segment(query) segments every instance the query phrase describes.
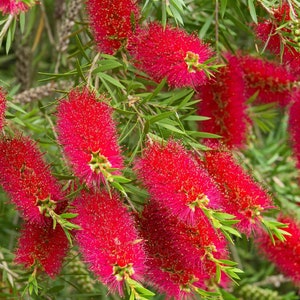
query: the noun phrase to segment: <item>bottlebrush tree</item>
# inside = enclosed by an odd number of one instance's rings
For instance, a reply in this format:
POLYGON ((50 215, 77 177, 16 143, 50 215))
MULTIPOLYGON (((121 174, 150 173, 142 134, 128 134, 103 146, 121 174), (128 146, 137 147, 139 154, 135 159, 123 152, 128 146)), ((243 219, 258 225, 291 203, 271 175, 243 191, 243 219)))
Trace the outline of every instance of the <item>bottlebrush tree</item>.
POLYGON ((0 5, 0 299, 164 299, 185 300, 192 299, 249 300, 256 299, 295 300, 300 298, 300 134, 300 2, 295 0, 144 0, 4 0, 0 5))

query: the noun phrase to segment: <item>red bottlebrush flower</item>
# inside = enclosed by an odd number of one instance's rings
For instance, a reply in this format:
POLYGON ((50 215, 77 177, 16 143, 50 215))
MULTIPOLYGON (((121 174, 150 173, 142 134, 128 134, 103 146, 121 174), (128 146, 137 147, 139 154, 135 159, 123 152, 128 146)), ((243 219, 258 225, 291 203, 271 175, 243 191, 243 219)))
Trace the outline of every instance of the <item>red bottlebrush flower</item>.
POLYGON ((11 14, 16 15, 22 12, 23 11, 27 11, 29 8, 29 6, 23 2, 22 2, 19 0, 1 0, 0 7, 0 11, 2 11, 4 15, 5 14, 11 14))
POLYGON ((191 153, 187 152, 181 144, 171 139, 167 144, 160 144, 159 142, 149 143, 143 153, 143 157, 136 162, 135 168, 138 174, 138 177, 143 183, 154 200, 170 210, 172 214, 177 215, 180 219, 192 224, 198 221, 198 218, 203 215, 201 207, 205 207, 215 209, 219 208, 220 198, 220 194, 209 175, 197 162, 191 153))
POLYGON ((133 33, 133 28, 134 24, 139 18, 139 8, 135 1, 131 0, 87 0, 86 4, 90 21, 90 25, 93 31, 95 40, 99 50, 108 54, 112 54, 118 50, 133 33))
POLYGON ((99 185, 101 181, 107 180, 111 180, 111 175, 119 172, 114 169, 121 169, 123 166, 123 161, 117 141, 117 134, 115 124, 112 118, 112 109, 103 101, 108 100, 102 95, 97 98, 94 93, 90 92, 86 89, 82 91, 76 90, 72 90, 69 95, 68 99, 62 100, 58 107, 58 120, 57 127, 59 135, 59 141, 62 145, 64 150, 72 165, 76 176, 87 183, 89 187, 99 185))
POLYGON ((198 111, 199 115, 203 115, 211 118, 211 119, 203 122, 199 122, 199 130, 220 135, 224 138, 222 140, 229 148, 240 148, 245 145, 247 134, 247 125, 250 121, 246 113, 245 83, 244 83, 243 72, 236 57, 232 56, 227 56, 228 64, 224 67, 220 68, 215 78, 211 79, 208 83, 202 87, 199 93, 199 97, 203 100, 198 104, 198 111))
POLYGON ((291 217, 287 216, 279 216, 278 221, 283 223, 288 224, 288 228, 284 228, 284 230, 290 233, 290 236, 285 235, 286 241, 282 242, 275 238, 275 246, 272 242, 267 232, 262 232, 258 239, 255 239, 258 249, 271 261, 277 266, 280 271, 291 279, 295 285, 300 286, 300 223, 291 217))
POLYGON ((46 272, 49 276, 54 277, 58 274, 61 268, 63 260, 69 248, 69 242, 63 230, 58 223, 55 229, 53 229, 52 221, 48 220, 44 225, 37 224, 25 223, 21 232, 21 235, 18 242, 18 248, 16 251, 16 257, 15 261, 20 264, 24 264, 27 269, 34 265, 38 266, 41 270, 46 272))
POLYGON ((258 100, 263 103, 278 102, 282 107, 290 103, 292 97, 293 87, 296 81, 296 77, 292 74, 283 66, 272 62, 249 56, 240 56, 240 62, 245 75, 246 85, 247 98, 253 95, 257 91, 259 91, 258 100))
POLYGON ((266 209, 271 208, 272 202, 267 193, 243 170, 241 166, 237 164, 230 152, 223 150, 211 150, 205 152, 205 160, 203 163, 207 171, 213 178, 217 184, 219 189, 223 194, 221 206, 224 211, 235 216, 240 222, 236 225, 240 231, 249 236, 252 230, 257 229, 257 221, 259 221, 260 213, 266 209))
POLYGON ((163 78, 167 78, 168 84, 172 87, 196 87, 206 83, 206 76, 203 70, 203 63, 212 57, 212 50, 195 35, 188 35, 184 30, 177 28, 173 28, 169 25, 164 29, 161 24, 152 23, 146 28, 141 28, 136 31, 136 34, 129 39, 127 48, 133 59, 135 65, 143 71, 149 74, 156 82, 160 82, 163 78))
POLYGON ((45 215, 47 215, 47 208, 57 211, 61 209, 65 204, 62 193, 55 179, 51 174, 49 168, 42 159, 42 155, 37 148, 34 141, 26 137, 18 137, 20 138, 7 139, 3 138, 0 142, 0 184, 10 197, 12 201, 20 211, 25 219, 31 222, 44 224, 45 220, 45 215))
POLYGON ((293 23, 290 16, 290 7, 288 3, 283 3, 281 7, 273 10, 274 18, 271 20, 265 20, 257 24, 255 27, 256 36, 262 41, 266 44, 266 48, 272 53, 279 57, 281 56, 282 46, 284 46, 284 52, 283 50, 282 60, 283 64, 287 67, 292 74, 299 76, 300 74, 300 54, 295 48, 291 46, 287 46, 287 42, 295 43, 292 38, 292 34, 293 35, 297 36, 297 30, 299 30, 299 26, 298 23, 293 23), (290 24, 287 26, 281 26, 284 24, 290 24))
MULTIPOLYGON (((281 56, 281 47, 282 41, 281 37, 276 29, 279 25, 275 25, 267 19, 266 21, 262 22, 257 25, 255 29, 257 37, 266 44, 266 48, 272 53, 279 57, 281 56)), ((285 47, 283 53, 282 57, 282 61, 285 67, 293 74, 298 77, 300 76, 300 54, 295 48, 291 47, 285 47)))
POLYGON ((203 217, 196 226, 190 226, 185 223, 178 220, 176 216, 170 215, 167 209, 159 207, 154 201, 145 206, 140 221, 140 229, 142 236, 145 240, 145 248, 148 259, 146 263, 148 269, 147 274, 150 280, 160 293, 166 293, 168 297, 173 297, 176 299, 184 299, 193 294, 193 287, 206 288, 206 283, 215 276, 216 265, 211 259, 228 259, 227 255, 226 242, 223 236, 212 227, 207 218, 203 217))
POLYGON ((286 22, 291 20, 290 11, 290 5, 287 3, 282 3, 278 8, 274 9, 273 10, 274 21, 275 21, 279 24, 281 22, 286 22))
POLYGON ((300 90, 298 90, 294 93, 293 98, 294 100, 289 113, 289 119, 288 126, 290 137, 292 148, 293 148, 294 156, 296 159, 296 165, 299 170, 300 168, 300 134, 299 130, 300 126, 300 90))
POLYGON ((145 256, 142 244, 134 225, 134 220, 120 200, 117 194, 109 195, 105 190, 98 193, 82 193, 80 197, 74 202, 75 211, 79 215, 74 219, 74 223, 78 224, 82 229, 76 233, 76 240, 79 245, 85 261, 90 265, 90 269, 96 274, 103 283, 107 285, 112 292, 118 291, 121 296, 123 292, 124 278, 128 276, 136 280, 141 280, 144 270, 144 266, 145 256))
POLYGON ((0 86, 0 132, 4 126, 5 113, 6 107, 6 99, 5 95, 3 91, 0 86))
POLYGON ((258 23, 255 28, 255 32, 257 37, 266 44, 267 49, 269 50, 276 55, 280 53, 280 47, 281 41, 280 37, 276 32, 276 28, 274 24, 270 20, 266 20, 266 21, 258 23))

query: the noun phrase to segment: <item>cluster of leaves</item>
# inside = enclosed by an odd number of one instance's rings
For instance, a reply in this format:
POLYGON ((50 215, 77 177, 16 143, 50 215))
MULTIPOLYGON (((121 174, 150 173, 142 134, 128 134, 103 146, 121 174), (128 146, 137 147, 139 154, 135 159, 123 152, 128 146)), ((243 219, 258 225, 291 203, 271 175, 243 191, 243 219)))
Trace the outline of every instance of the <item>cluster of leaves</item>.
MULTIPOLYGON (((67 41, 60 39, 60 32, 68 21, 62 2, 68 7, 71 1, 58 1, 42 0, 39 5, 34 6, 27 12, 15 17, 0 15, 0 41, 0 84, 8 93, 8 107, 6 115, 7 133, 12 134, 17 130, 34 137, 50 163, 55 177, 64 184, 64 189, 71 189, 70 198, 80 192, 70 184, 74 177, 67 166, 56 138, 54 113, 58 99, 65 96, 72 86, 89 86, 109 96, 118 120, 119 142, 122 147, 127 166, 131 166, 147 139, 164 140, 171 138, 180 139, 186 147, 199 153, 207 147, 198 141, 204 138, 218 139, 218 135, 197 131, 197 122, 205 122, 207 117, 196 114, 196 105, 202 99, 197 99, 192 89, 169 89, 165 80, 155 83, 129 63, 125 55, 112 55, 96 53, 93 37, 88 26, 83 4, 75 19, 75 23, 66 34, 68 43, 67 51, 57 51, 67 41), (50 84, 55 85, 55 92, 36 95, 36 89, 50 84)), ((258 22, 259 17, 269 16, 267 12, 282 1, 190 0, 143 0, 142 7, 143 18, 161 21, 165 27, 168 22, 183 27, 190 32, 196 32, 198 36, 211 44, 218 54, 224 51, 236 52, 242 50, 252 53, 256 52, 251 24, 258 22)), ((21 221, 13 206, 7 203, 7 196, 1 191, 0 198, 0 266, 2 270, 0 286, 0 299, 12 299, 21 296, 25 299, 100 299, 117 299, 116 295, 108 295, 105 287, 95 280, 82 264, 71 255, 66 258, 62 272, 55 280, 28 272, 13 263, 13 254, 21 221), (84 277, 87 281, 79 281, 84 277)), ((271 104, 250 108, 254 126, 247 150, 236 153, 244 167, 252 170, 254 175, 272 194, 276 205, 286 212, 300 215, 299 209, 300 195, 298 175, 288 142, 287 127, 287 115, 271 104)), ((230 292, 220 289, 216 294, 198 289, 199 299, 254 299, 247 288, 250 284, 262 299, 268 299, 261 290, 278 293, 272 298, 290 300, 297 299, 295 287, 285 278, 280 276, 275 267, 257 254, 252 242, 243 237, 235 238, 240 234, 230 227, 234 223, 229 215, 217 215, 213 216, 216 223, 222 222, 227 237, 234 243, 230 247, 233 261, 217 260, 217 276, 220 277, 220 269, 227 270, 233 279, 243 279, 230 292), (239 269, 246 270, 241 276, 239 269)), ((113 187, 119 190, 136 210, 141 210, 148 196, 146 192, 137 186, 132 169, 128 167, 122 176, 114 176, 113 187)), ((163 295, 157 295, 129 278, 126 283, 126 298, 131 299, 163 299, 163 295)), ((65 224, 66 232, 73 227, 69 220, 74 215, 66 214, 54 217, 58 224, 65 224)), ((281 231, 270 220, 266 227, 273 228, 280 238, 281 231)), ((300 5, 298 1, 290 0, 289 4, 299 10, 300 5)))

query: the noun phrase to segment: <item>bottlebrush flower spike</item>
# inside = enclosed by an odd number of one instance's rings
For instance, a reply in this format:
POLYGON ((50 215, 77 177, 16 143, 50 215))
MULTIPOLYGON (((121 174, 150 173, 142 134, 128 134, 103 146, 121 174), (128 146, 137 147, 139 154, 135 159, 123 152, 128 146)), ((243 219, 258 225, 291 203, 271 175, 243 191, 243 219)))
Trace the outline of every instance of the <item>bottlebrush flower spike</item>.
MULTIPOLYGON (((19 0, 1 0, 0 7, 0 11, 2 11, 4 15, 5 14, 11 14, 16 15, 22 12, 23 11, 27 11, 29 8, 29 6, 23 2, 19 0)), ((32 1, 32 5, 34 2, 36 1, 32 1)))
POLYGON ((109 54, 114 54, 126 41, 133 33, 134 26, 140 16, 139 8, 136 1, 130 0, 87 0, 86 5, 90 21, 90 25, 93 31, 95 40, 99 50, 102 52, 109 54))
POLYGON ((0 132, 4 126, 5 115, 6 105, 6 97, 3 91, 0 86, 0 132))
POLYGON ((149 142, 143 153, 142 157, 136 162, 135 166, 138 176, 152 197, 153 201, 157 202, 164 207, 168 208, 171 214, 177 215, 180 219, 191 224, 197 223, 199 217, 203 215, 202 209, 215 209, 219 208, 221 194, 208 174, 198 163, 191 153, 188 152, 180 143, 170 139, 166 144, 155 142, 149 142))
POLYGON ((139 178, 147 189, 153 199, 161 205, 168 208, 172 214, 177 215, 178 218, 191 224, 195 224, 203 213, 201 208, 215 209, 219 208, 220 198, 220 194, 207 172, 197 163, 192 154, 187 151, 180 143, 170 139, 165 145, 158 142, 148 142, 147 147, 144 149, 142 157, 136 162, 135 167, 139 178))
POLYGON ((204 70, 209 67, 203 63, 212 57, 212 50, 195 35, 189 35, 183 30, 178 28, 174 28, 169 25, 164 28, 159 23, 151 23, 148 27, 137 29, 135 35, 129 39, 127 48, 136 66, 140 69, 148 74, 154 81, 159 82, 166 77, 168 84, 172 87, 195 87, 202 85, 206 82, 207 77, 204 70))
POLYGON ((268 61, 253 57, 248 55, 246 56, 241 56, 240 59, 241 66, 244 72, 246 83, 246 87, 247 99, 251 96, 257 91, 259 91, 258 100, 263 103, 278 102, 282 106, 284 106, 291 102, 292 97, 292 93, 294 89, 294 85, 296 82, 296 77, 287 70, 284 66, 268 61))
POLYGON ((299 130, 300 126, 300 90, 298 89, 293 95, 293 100, 294 100, 289 112, 288 130, 289 130, 291 144, 293 149, 293 154, 296 160, 296 165, 299 170, 300 168, 300 134, 299 130))
POLYGON ((89 193, 85 192, 74 202, 75 211, 79 215, 72 221, 83 228, 76 233, 76 240, 79 245, 85 261, 90 265, 90 269, 96 274, 103 283, 107 285, 112 292, 118 291, 121 296, 123 293, 124 279, 129 277, 135 280, 141 280, 144 272, 144 266, 145 256, 142 244, 134 225, 134 221, 117 195, 113 193, 111 197, 104 189, 98 193, 94 192, 89 193))
POLYGON ((146 205, 140 219, 140 230, 145 242, 145 248, 148 259, 146 262, 148 269, 147 273, 150 281, 158 289, 160 293, 165 293, 169 298, 173 297, 176 299, 194 299, 192 297, 195 287, 204 289, 209 280, 213 281, 216 271, 216 265, 213 259, 227 259, 228 255, 226 245, 226 241, 223 236, 212 227, 207 218, 203 217, 196 226, 190 226, 185 223, 178 220, 176 216, 169 214, 168 210, 157 205, 158 204, 150 200, 150 204, 146 205))
POLYGON ((57 115, 58 119, 57 123, 57 127, 59 135, 59 142, 62 144, 63 148, 73 167, 75 175, 85 182, 89 187, 98 186, 104 180, 112 181, 112 174, 118 174, 117 169, 123 168, 123 159, 120 152, 120 148, 117 143, 117 134, 115 124, 112 118, 112 110, 105 102, 107 99, 102 95, 97 98, 95 94, 85 89, 81 91, 75 89, 70 92, 68 98, 61 101, 57 109, 58 111, 57 115))
POLYGON ((273 16, 272 20, 267 19, 260 22, 254 27, 256 35, 259 39, 265 43, 265 47, 272 53, 279 57, 283 56, 282 57, 282 61, 284 65, 288 68, 290 72, 297 76, 300 76, 300 55, 298 51, 293 47, 287 44, 291 43, 295 45, 300 42, 299 33, 299 23, 291 21, 290 12, 290 7, 288 3, 284 3, 278 8, 273 10, 273 16), (284 50, 282 53, 282 46, 284 46, 284 50))
POLYGON ((18 242, 18 247, 16 251, 16 256, 15 261, 20 264, 24 264, 26 268, 30 268, 31 266, 35 266, 44 271, 51 277, 55 277, 59 272, 62 266, 63 260, 67 253, 69 247, 69 243, 64 231, 58 223, 54 230, 52 220, 48 219, 43 225, 39 224, 25 223, 22 228, 21 235, 18 242))
POLYGON ((279 216, 278 221, 289 225, 284 230, 291 234, 289 236, 285 235, 286 241, 282 242, 275 238, 275 246, 269 237, 268 233, 264 232, 261 233, 258 239, 255 239, 258 249, 271 261, 275 264, 282 273, 291 278, 295 285, 300 286, 300 226, 299 222, 292 217, 288 216, 279 216))
POLYGON ((244 83, 243 72, 236 57, 227 55, 228 64, 224 67, 220 68, 215 78, 210 79, 208 83, 201 88, 198 95, 202 100, 198 106, 198 114, 212 118, 211 119, 203 122, 199 122, 199 130, 202 131, 217 134, 222 136, 222 142, 230 148, 240 148, 244 146, 246 142, 247 132, 247 126, 250 122, 246 112, 245 84, 244 83))
POLYGON ((36 146, 35 142, 26 137, 18 137, 16 138, 4 138, 0 140, 0 184, 10 197, 13 202, 26 220, 37 223, 43 224, 45 221, 45 215, 48 216, 48 209, 57 211, 62 209, 65 205, 64 197, 55 179, 50 173, 49 166, 45 164, 39 151, 36 146))
POLYGON ((245 172, 240 165, 238 165, 229 151, 218 149, 205 152, 204 166, 217 184, 219 189, 223 195, 220 207, 227 213, 234 215, 240 222, 236 225, 239 230, 249 236, 252 230, 257 229, 258 224, 256 223, 260 222, 260 214, 265 210, 272 206, 272 201, 266 192, 252 179, 250 175, 245 172))

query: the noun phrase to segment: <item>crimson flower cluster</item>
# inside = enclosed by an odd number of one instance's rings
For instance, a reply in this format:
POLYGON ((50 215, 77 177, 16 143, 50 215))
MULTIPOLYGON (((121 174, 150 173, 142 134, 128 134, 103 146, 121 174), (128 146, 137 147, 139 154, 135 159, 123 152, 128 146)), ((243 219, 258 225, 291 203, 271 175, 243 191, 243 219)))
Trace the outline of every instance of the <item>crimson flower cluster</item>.
POLYGON ((278 102, 281 106, 285 106, 291 102, 292 98, 293 90, 293 86, 297 80, 296 76, 291 73, 285 66, 278 64, 274 62, 264 60, 246 55, 248 56, 242 56, 239 58, 243 71, 245 75, 246 87, 246 100, 256 92, 258 92, 257 100, 263 103, 278 102))
POLYGON ((204 62, 212 57, 212 50, 195 35, 190 35, 182 29, 172 27, 168 24, 165 29, 161 24, 155 23, 151 23, 146 27, 138 28, 133 36, 129 39, 127 49, 135 65, 140 69, 150 75, 156 82, 160 82, 165 77, 168 83, 171 87, 191 87, 196 88, 202 85, 206 82, 207 77, 204 71, 204 62))
POLYGON ((299 29, 297 23, 292 22, 290 15, 291 14, 289 3, 283 2, 281 6, 277 9, 273 9, 273 18, 264 20, 258 23, 255 27, 255 31, 258 39, 264 42, 264 46, 276 57, 280 57, 282 52, 282 56, 283 63, 296 77, 300 76, 300 56, 298 51, 294 47, 287 45, 290 43, 294 44, 292 37, 295 32, 295 30, 299 29), (283 36, 287 40, 283 43, 283 36), (283 25, 288 24, 292 26, 283 25), (282 49, 284 49, 283 53, 282 49))
POLYGON ((6 103, 6 97, 4 92, 0 87, 0 132, 4 126, 5 117, 6 103))
POLYGON ((227 55, 227 64, 219 70, 215 77, 210 79, 208 83, 201 88, 197 96, 202 100, 198 106, 198 113, 211 118, 204 122, 199 122, 199 130, 201 131, 214 133, 222 136, 222 142, 231 148, 241 148, 246 144, 247 134, 247 127, 251 122, 247 114, 245 87, 245 82, 243 70, 237 57, 233 56, 227 55))
MULTIPOLYGON (((138 217, 138 229, 133 217, 115 191, 106 191, 102 185, 114 181, 124 167, 116 126, 112 116, 113 111, 106 96, 99 95, 84 88, 71 90, 67 98, 60 101, 57 108, 57 123, 58 141, 75 174, 83 185, 83 189, 73 203, 73 212, 77 215, 73 222, 82 228, 76 232, 75 238, 85 260, 96 275, 113 292, 117 292, 122 296, 126 279, 144 280, 144 274, 159 291, 177 299, 192 297, 198 288, 207 288, 217 277, 219 260, 227 260, 229 255, 225 238, 213 221, 214 214, 227 212, 240 220, 236 227, 249 237, 252 231, 257 230, 263 212, 273 206, 267 192, 247 174, 235 160, 229 151, 218 147, 204 153, 202 161, 179 142, 172 139, 166 142, 149 141, 134 167, 138 178, 150 195, 149 202, 138 217)), ((291 110, 290 126, 294 144, 300 144, 297 129, 300 110, 294 86, 298 74, 281 65, 249 56, 225 54, 227 62, 214 79, 207 79, 207 61, 212 58, 213 50, 195 35, 169 25, 165 27, 155 22, 141 26, 136 23, 141 15, 135 1, 87 0, 86 4, 91 26, 99 51, 114 55, 123 45, 127 49, 131 62, 157 82, 166 79, 171 88, 192 87, 203 100, 199 107, 199 113, 212 117, 200 129, 222 135, 229 148, 242 147, 246 139, 247 126, 250 122, 246 112, 246 99, 258 91, 258 100, 264 103, 276 101, 283 107, 295 100, 291 110)), ((51 215, 64 212, 68 204, 62 191, 34 142, 29 138, 21 136, 14 138, 3 136, 0 141, 0 183, 25 220, 16 252, 16 261, 28 267, 36 265, 52 277, 58 274, 68 247, 68 241, 63 228, 58 223, 54 229, 51 215)), ((299 245, 300 232, 299 225, 293 219, 281 217, 280 221, 288 223, 291 236, 286 244, 277 243, 275 248, 271 247, 269 238, 262 232, 258 241, 261 250, 285 272, 298 284, 300 280, 299 245)), ((271 29, 267 21, 257 26, 257 35, 263 40, 268 29, 272 32, 274 23, 281 21, 287 13, 285 5, 281 10, 275 11, 271 29)), ((27 9, 21 3, 13 1, 1 1, 0 8, 4 13, 14 13, 27 9)), ((0 89, 0 130, 4 125, 5 98, 0 89)), ((274 33, 269 42, 269 48, 277 55, 279 38, 274 33)), ((293 52, 287 52, 286 60, 291 67, 295 60, 288 57, 293 52)), ((221 285, 226 285, 226 276, 222 272, 221 285)))
POLYGON ((218 150, 206 152, 203 161, 199 159, 174 140, 170 140, 166 143, 149 141, 140 158, 136 161, 135 168, 138 178, 150 194, 149 204, 145 207, 140 220, 141 234, 145 241, 146 254, 150 259, 145 262, 148 268, 149 278, 161 292, 165 292, 168 296, 180 299, 193 292, 196 287, 204 287, 208 281, 212 280, 216 270, 216 259, 226 258, 227 252, 223 235, 212 224, 213 213, 220 211, 234 215, 239 221, 238 228, 248 236, 258 226, 260 219, 260 213, 267 209, 271 206, 271 200, 267 194, 233 159, 229 152, 218 150))
POLYGON ((24 218, 30 222, 43 224, 45 220, 44 216, 47 214, 47 207, 51 206, 51 209, 55 210, 62 205, 63 195, 56 181, 52 176, 49 168, 42 159, 41 154, 32 140, 26 137, 18 137, 16 138, 3 138, 0 142, 0 171, 1 175, 0 180, 1 185, 10 196, 12 201, 21 213, 24 218))
POLYGON ((52 230, 53 222, 50 216, 50 212, 59 213, 63 211, 66 204, 64 200, 64 196, 58 184, 50 172, 49 166, 42 160, 42 155, 37 148, 36 144, 30 138, 22 137, 10 138, 2 137, 0 141, 0 184, 10 197, 25 220, 19 241, 19 245, 16 254, 16 261, 23 263, 28 267, 33 265, 38 266, 51 276, 56 275, 61 267, 63 257, 68 249, 68 242, 59 224, 52 230))
POLYGON ((177 215, 179 219, 190 224, 198 223, 198 219, 202 217, 202 207, 206 207, 216 209, 220 206, 220 193, 205 169, 200 166, 195 158, 179 143, 174 140, 170 140, 167 144, 156 142, 149 142, 143 153, 143 157, 136 161, 135 168, 139 178, 152 196, 153 200, 168 208, 172 214, 177 215))
POLYGON ((128 277, 137 280, 142 280, 145 269, 144 265, 145 257, 142 243, 135 228, 133 216, 131 216, 119 197, 115 192, 110 196, 106 190, 88 193, 84 192, 73 202, 74 210, 78 215, 73 221, 82 228, 76 234, 76 240, 79 245, 85 261, 87 262, 91 269, 103 283, 107 285, 112 292, 118 292, 123 295, 124 280, 128 277))
POLYGON ((86 4, 90 22, 90 27, 92 28, 95 40, 99 51, 109 54, 114 54, 121 46, 125 44, 127 39, 132 35, 135 24, 138 20, 140 15, 139 8, 134 0, 87 0, 86 4))
POLYGON ((69 159, 77 176, 82 182, 87 184, 89 191, 82 192, 73 203, 74 211, 78 215, 73 222, 82 228, 76 232, 76 240, 81 250, 85 261, 100 280, 109 287, 110 291, 123 295, 124 282, 128 277, 139 281, 143 278, 145 256, 142 244, 136 231, 133 218, 129 213, 117 194, 113 192, 109 193, 101 186, 106 181, 114 182, 113 174, 119 174, 118 169, 124 167, 120 149, 117 143, 117 132, 112 116, 112 110, 107 103, 108 99, 102 95, 98 97, 86 88, 81 90, 76 89, 71 91, 68 97, 60 102, 57 108, 57 128, 59 135, 59 140, 63 147, 64 152, 69 159))
MULTIPOLYGON (((201 217, 198 221, 196 225, 192 226, 178 219, 175 214, 170 214, 166 208, 162 207, 154 201, 150 201, 150 204, 146 205, 140 219, 140 229, 142 237, 145 239, 145 247, 148 258, 146 262, 147 268, 147 272, 150 282, 157 288, 160 293, 164 293, 169 297, 173 297, 176 299, 183 299, 192 297, 195 287, 205 289, 216 273, 216 267, 214 259, 228 259, 227 244, 224 236, 214 229, 206 217, 201 217)), ((223 283, 227 282, 224 279, 223 283)))
POLYGON ((161 24, 153 22, 140 26, 139 22, 140 16, 139 6, 137 5, 136 1, 130 0, 113 1, 109 0, 102 1, 96 0, 88 0, 86 3, 91 28, 99 51, 104 53, 113 54, 123 46, 127 50, 131 57, 131 61, 141 70, 149 75, 154 81, 159 82, 165 78, 171 87, 191 87, 196 88, 206 83, 207 76, 204 70, 210 67, 205 62, 212 58, 213 52, 209 46, 202 41, 194 34, 190 35, 184 30, 168 25, 164 28, 161 24))
POLYGON ((260 236, 256 241, 259 251, 262 253, 271 261, 277 266, 282 273, 291 278, 295 285, 300 286, 300 226, 299 222, 293 217, 282 215, 278 217, 278 221, 288 225, 288 228, 284 229, 291 235, 286 237, 286 241, 282 242, 277 239, 275 241, 275 245, 272 243, 265 232, 261 232, 260 236))
POLYGON ((120 148, 117 143, 117 135, 115 125, 112 118, 112 109, 107 103, 108 99, 102 95, 96 97, 95 93, 91 92, 86 89, 80 90, 74 89, 69 94, 67 99, 63 99, 59 104, 57 110, 57 128, 59 141, 63 147, 64 152, 70 161, 76 175, 85 183, 90 187, 97 186, 102 182, 113 180, 111 175, 119 173, 118 169, 123 169, 123 159, 121 155, 120 148))
POLYGON ((260 187, 260 185, 254 181, 252 177, 244 171, 240 165, 236 162, 232 155, 228 150, 218 149, 214 149, 206 152, 205 151, 203 164, 208 172, 213 178, 222 194, 221 202, 221 206, 224 211, 235 216, 240 221, 237 225, 239 230, 249 236, 252 231, 256 231, 260 225, 260 218, 263 211, 272 207, 272 201, 266 191, 260 187))
POLYGON ((289 114, 289 128, 291 144, 293 148, 295 159, 296 157, 296 165, 299 170, 300 168, 300 134, 299 130, 300 118, 300 90, 298 90, 294 95, 294 100, 293 104, 290 109, 289 114))
MULTIPOLYGON (((293 41, 293 37, 295 38, 300 25, 291 18, 291 10, 289 4, 285 2, 278 8, 273 10, 273 18, 270 20, 264 20, 256 26, 256 34, 259 39, 264 42, 267 49, 273 54, 278 57, 282 57, 282 67, 286 68, 291 75, 299 81, 300 75, 300 56, 298 51, 292 46, 288 45, 290 43, 295 46, 297 42, 293 41)), ((297 168, 300 168, 299 161, 300 155, 299 140, 300 142, 299 129, 300 120, 298 116, 299 112, 300 95, 299 86, 294 85, 293 91, 288 97, 290 100, 291 105, 289 113, 289 131, 291 139, 291 144, 293 148, 295 159, 296 157, 297 168)), ((293 13, 298 13, 297 11, 293 11, 293 13)))
POLYGON ((3 14, 11 14, 16 15, 23 11, 27 11, 29 7, 24 3, 20 1, 16 0, 1 0, 0 7, 0 12, 1 10, 3 14))
POLYGON ((24 264, 25 267, 29 268, 34 265, 39 265, 49 276, 53 278, 61 271, 62 263, 66 255, 69 248, 69 244, 64 231, 60 225, 57 225, 54 230, 51 219, 47 219, 43 225, 39 224, 33 224, 28 222, 24 223, 18 243, 18 247, 16 251, 16 256, 15 260, 17 263, 24 264))

